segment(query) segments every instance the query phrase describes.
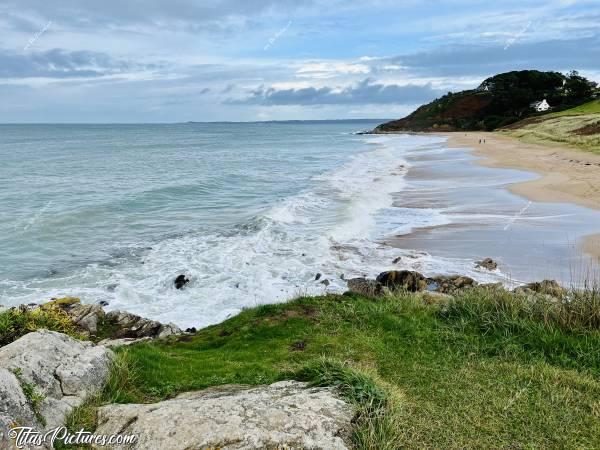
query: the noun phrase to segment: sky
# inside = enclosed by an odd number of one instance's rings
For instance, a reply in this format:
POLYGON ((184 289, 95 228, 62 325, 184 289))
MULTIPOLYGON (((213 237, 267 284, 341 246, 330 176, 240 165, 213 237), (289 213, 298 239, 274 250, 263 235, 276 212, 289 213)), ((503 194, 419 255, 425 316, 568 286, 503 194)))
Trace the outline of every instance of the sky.
POLYGON ((304 0, 0 0, 0 123, 140 123, 198 121, 237 121, 370 118, 399 118, 422 104, 451 91, 473 88, 490 75, 512 70, 533 69, 566 72, 574 69, 600 83, 600 0, 483 0, 366 0, 360 1, 304 0))

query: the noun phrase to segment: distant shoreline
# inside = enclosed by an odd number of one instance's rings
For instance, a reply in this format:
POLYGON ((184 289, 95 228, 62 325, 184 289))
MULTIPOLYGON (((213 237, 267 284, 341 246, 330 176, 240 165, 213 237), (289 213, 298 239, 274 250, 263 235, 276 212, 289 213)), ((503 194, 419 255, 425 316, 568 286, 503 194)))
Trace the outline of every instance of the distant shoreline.
MULTIPOLYGON (((600 211, 600 155, 564 147, 525 143, 515 138, 489 132, 447 132, 435 134, 447 137, 449 146, 473 148, 475 155, 485 157, 476 162, 486 167, 521 169, 539 174, 541 177, 530 181, 514 184, 509 187, 511 192, 537 202, 570 203, 600 211), (485 143, 479 143, 479 139, 485 139, 485 143)), ((600 225, 599 233, 585 237, 580 247, 582 251, 600 260, 600 225)))

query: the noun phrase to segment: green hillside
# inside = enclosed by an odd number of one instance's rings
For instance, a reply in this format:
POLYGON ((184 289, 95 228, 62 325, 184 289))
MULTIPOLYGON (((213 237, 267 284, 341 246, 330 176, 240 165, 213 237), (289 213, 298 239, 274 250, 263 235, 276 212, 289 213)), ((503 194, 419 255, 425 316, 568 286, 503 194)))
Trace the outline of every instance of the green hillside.
POLYGON ((546 99, 555 112, 578 106, 591 100, 595 94, 596 83, 589 81, 574 71, 566 75, 556 72, 543 72, 532 70, 504 73, 488 78, 477 89, 448 94, 420 107, 407 117, 380 125, 373 132, 378 133, 416 131, 458 131, 493 130, 519 121, 532 116, 541 116, 530 106, 534 102, 546 99))
POLYGON ((530 143, 553 144, 566 145, 600 154, 600 100, 595 100, 574 108, 546 115, 541 117, 529 118, 506 127, 500 130, 501 132, 530 143))

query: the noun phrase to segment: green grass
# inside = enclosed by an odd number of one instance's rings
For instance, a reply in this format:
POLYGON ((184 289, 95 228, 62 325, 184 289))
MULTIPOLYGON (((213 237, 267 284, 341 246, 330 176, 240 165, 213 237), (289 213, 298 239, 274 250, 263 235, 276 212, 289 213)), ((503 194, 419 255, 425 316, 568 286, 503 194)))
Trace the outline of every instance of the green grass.
POLYGON ((49 303, 31 311, 19 308, 12 308, 0 313, 0 346, 7 345, 22 336, 28 333, 42 328, 50 330, 64 333, 76 338, 82 338, 81 334, 77 332, 76 328, 67 314, 59 308, 56 304, 49 303))
POLYGON ((527 119, 521 123, 511 125, 508 129, 500 130, 501 133, 508 134, 529 143, 557 145, 567 145, 575 148, 600 154, 600 100, 594 100, 583 105, 563 111, 547 114, 534 119, 527 119), (587 128, 599 130, 593 134, 581 132, 587 128))
POLYGON ((600 100, 595 100, 573 108, 555 113, 552 113, 547 116, 551 117, 556 117, 574 115, 599 114, 600 114, 600 100))
POLYGON ((600 343, 598 294, 592 292, 571 301, 551 302, 542 297, 532 299, 494 290, 476 289, 445 303, 428 302, 418 294, 403 294, 375 300, 353 295, 302 298, 286 304, 262 306, 247 311, 221 324, 203 329, 193 336, 184 336, 164 342, 143 343, 118 350, 122 364, 102 395, 76 411, 69 424, 71 429, 94 428, 93 406, 113 402, 154 402, 187 391, 231 383, 258 385, 285 379, 300 379, 319 385, 333 385, 358 408, 353 441, 356 448, 600 448, 600 343))

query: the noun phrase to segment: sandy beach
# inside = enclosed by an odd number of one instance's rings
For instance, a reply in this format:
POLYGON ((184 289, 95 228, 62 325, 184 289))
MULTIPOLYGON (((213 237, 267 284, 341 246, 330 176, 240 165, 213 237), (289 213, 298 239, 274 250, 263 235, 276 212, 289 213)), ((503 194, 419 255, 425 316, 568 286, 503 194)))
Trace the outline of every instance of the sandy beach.
MULTIPOLYGON (((513 184, 509 189, 514 193, 538 202, 552 202, 571 203, 590 208, 600 210, 600 155, 590 153, 565 147, 536 145, 522 142, 517 139, 495 133, 477 132, 444 133, 448 140, 449 145, 474 148, 474 155, 486 157, 477 162, 487 167, 521 169, 541 174, 540 178, 530 181, 513 184)), ((600 259, 600 223, 599 233, 586 238, 580 246, 583 251, 600 259)))

